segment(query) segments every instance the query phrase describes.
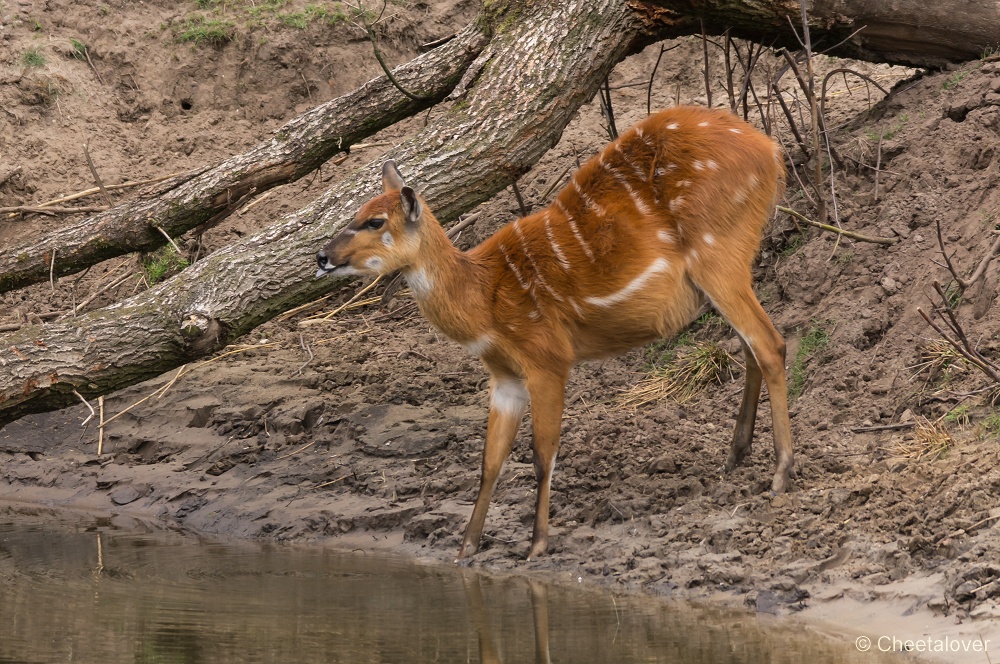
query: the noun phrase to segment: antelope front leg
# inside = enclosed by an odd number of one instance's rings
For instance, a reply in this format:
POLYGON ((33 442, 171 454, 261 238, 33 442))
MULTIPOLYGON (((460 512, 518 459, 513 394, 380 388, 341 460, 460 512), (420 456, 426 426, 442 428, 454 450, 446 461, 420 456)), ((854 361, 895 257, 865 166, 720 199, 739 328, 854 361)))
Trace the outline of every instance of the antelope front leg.
POLYGON ((558 451, 566 376, 549 374, 528 382, 528 388, 531 398, 533 433, 534 464, 536 477, 536 509, 532 543, 528 560, 544 555, 547 550, 551 479, 558 451))
POLYGON ((471 518, 467 527, 457 559, 466 557, 478 551, 488 509, 503 464, 510 454, 518 427, 523 417, 528 401, 528 394, 522 382, 517 379, 496 380, 491 386, 491 401, 483 459, 480 487, 471 518))

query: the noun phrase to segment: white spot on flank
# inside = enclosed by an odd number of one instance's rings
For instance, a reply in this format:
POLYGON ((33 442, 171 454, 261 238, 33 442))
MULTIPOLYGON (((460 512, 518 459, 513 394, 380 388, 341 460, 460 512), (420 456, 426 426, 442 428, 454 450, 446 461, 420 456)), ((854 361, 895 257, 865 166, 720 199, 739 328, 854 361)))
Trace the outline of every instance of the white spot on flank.
POLYGON ((699 171, 703 170, 704 166, 702 162, 699 160, 695 160, 692 165, 694 169, 699 171))
POLYGON ((692 184, 691 180, 685 179, 684 180, 680 180, 675 183, 675 186, 680 187, 688 187, 692 184))
POLYGON ((616 292, 604 297, 589 297, 585 298, 588 303, 598 306, 605 307, 612 306, 625 300, 644 287, 649 280, 657 274, 668 270, 670 266, 668 261, 663 258, 658 258, 644 271, 623 288, 616 292))
POLYGON ((698 258, 698 254, 696 250, 691 250, 687 256, 686 261, 689 267, 695 262, 697 262, 698 258))
POLYGON ((541 313, 537 310, 539 309, 533 309, 528 315, 529 319, 536 321, 540 319, 541 317, 541 313))
POLYGON ((671 212, 675 212, 683 205, 684 201, 684 196, 677 196, 669 202, 669 207, 671 212))
POLYGON ((708 245, 713 245, 715 244, 715 240, 713 235, 706 233, 703 237, 703 241, 708 245))
POLYGON ((705 127, 709 126, 709 122, 705 121, 698 123, 698 126, 701 127, 705 127))
POLYGON ((747 193, 745 189, 739 187, 733 195, 733 202, 737 204, 743 204, 747 199, 747 193))
POLYGON ((433 291, 433 279, 426 272, 423 268, 404 271, 404 276, 410 289, 414 295, 419 298, 425 298, 433 291))
POLYGON ((708 169, 713 170, 717 170, 718 168, 718 164, 713 160, 707 160, 705 165, 708 169))
POLYGON ((667 230, 661 230, 657 232, 658 239, 665 243, 671 244, 675 241, 673 237, 667 230))
POLYGON ((678 123, 674 122, 667 125, 666 124, 666 129, 670 130, 674 130, 678 129, 679 125, 678 123))
POLYGON ((490 407, 505 414, 517 416, 523 414, 529 400, 529 394, 522 381, 514 379, 500 379, 493 383, 490 398, 490 407))
POLYGON ((741 134, 742 132, 740 129, 736 128, 729 128, 729 131, 736 134, 741 134))
POLYGON ((461 344, 466 351, 475 356, 481 356, 492 347, 493 341, 492 337, 488 334, 485 334, 471 341, 461 342, 461 344))

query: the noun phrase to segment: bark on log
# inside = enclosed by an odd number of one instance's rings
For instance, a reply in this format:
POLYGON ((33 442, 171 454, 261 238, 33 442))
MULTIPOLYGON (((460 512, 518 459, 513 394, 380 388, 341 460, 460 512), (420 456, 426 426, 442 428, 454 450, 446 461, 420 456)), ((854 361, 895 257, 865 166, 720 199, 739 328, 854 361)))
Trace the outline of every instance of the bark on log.
MULTIPOLYGON (((174 237, 205 222, 253 189, 258 193, 304 176, 332 155, 381 128, 432 104, 431 100, 417 103, 398 92, 384 76, 348 95, 323 105, 286 125, 274 140, 207 170, 189 173, 156 190, 156 197, 134 200, 61 230, 37 242, 29 242, 0 254, 0 293, 48 279, 53 248, 56 252, 55 275, 60 276, 79 271, 101 260, 136 251, 148 251, 166 243, 155 224, 174 237)), ((833 46, 832 54, 890 63, 936 67, 948 62, 971 60, 1000 45, 1000 9, 989 0, 926 3, 921 0, 898 0, 892 3, 873 3, 868 0, 817 0, 808 7, 817 51, 833 46)), ((733 2, 729 0, 620 0, 645 22, 646 35, 658 39, 701 33, 702 25, 709 34, 731 33, 760 43, 800 47, 793 26, 799 26, 799 6, 775 0, 733 2)), ((397 75, 405 87, 440 102, 487 39, 476 24, 448 44, 399 68, 397 75)))
MULTIPOLYGON (((215 350, 278 313, 332 290, 336 280, 314 278, 314 252, 352 217, 359 205, 380 190, 380 164, 370 164, 308 206, 263 232, 214 253, 168 281, 133 298, 66 323, 29 326, 3 338, 0 351, 0 426, 27 413, 57 408, 77 402, 73 389, 85 396, 103 394, 150 377, 215 350)), ((577 109, 590 98, 613 65, 633 48, 641 25, 621 0, 595 0, 567 3, 553 0, 516 5, 517 15, 494 13, 487 18, 496 33, 472 66, 477 76, 462 100, 438 121, 392 152, 411 182, 417 184, 442 220, 450 219, 493 195, 529 169, 554 144, 577 109)))
MULTIPOLYGON (((567 122, 618 60, 652 39, 692 31, 691 17, 705 16, 707 28, 719 29, 712 7, 771 17, 767 42, 793 35, 786 16, 797 17, 797 7, 761 3, 681 2, 630 0, 561 1, 495 0, 489 4, 481 24, 491 40, 467 71, 459 89, 469 89, 438 121, 392 152, 408 179, 418 186, 443 222, 485 200, 527 171, 558 139, 567 122)), ((350 219, 360 204, 379 190, 379 164, 369 164, 304 208, 266 230, 219 251, 166 282, 134 298, 64 324, 32 325, 0 338, 0 426, 25 414, 76 403, 74 389, 87 396, 106 393, 158 374, 213 351, 279 313, 332 290, 335 280, 312 278, 314 252, 350 219)), ((884 35, 903 34, 909 16, 878 15, 880 41, 859 37, 843 48, 888 49, 880 59, 894 59, 901 52, 919 62, 919 52, 906 49, 926 46, 916 38, 898 44, 884 35)), ((814 7, 815 16, 829 16, 830 26, 814 28, 814 40, 826 34, 828 43, 855 25, 814 7)), ((989 10, 982 0, 972 0, 962 6, 976 6, 978 19, 1000 31, 1000 9, 989 10)), ((965 42, 967 54, 986 46, 982 32, 965 42)), ((832 8, 861 0, 823 0, 822 6, 832 8)), ((745 36, 754 24, 734 21, 745 36)), ((963 52, 951 46, 941 52, 963 52)), ((926 15, 922 6, 914 15, 926 15)))
POLYGON ((395 69, 394 76, 405 89, 417 92, 422 98, 415 101, 402 93, 383 75, 352 92, 317 107, 285 124, 272 139, 216 165, 184 174, 157 186, 150 195, 128 201, 106 211, 60 229, 40 239, 0 252, 0 293, 49 279, 52 251, 56 251, 55 276, 71 274, 103 260, 136 251, 149 251, 167 243, 157 226, 174 238, 222 213, 249 194, 258 195, 270 188, 302 178, 333 156, 374 133, 445 99, 488 41, 482 25, 472 24, 445 44, 395 69))
MULTIPOLYGON (((939 68, 948 63, 974 60, 1000 47, 1000 9, 994 0, 944 0, 933 2, 922 0, 895 0, 891 2, 873 2, 869 0, 806 0, 814 49, 817 53, 834 46, 830 54, 858 59, 919 67, 939 68)), ((707 34, 720 35, 729 30, 733 36, 769 45, 783 45, 795 51, 802 47, 793 29, 801 32, 799 3, 774 0, 732 2, 728 0, 625 0, 647 23, 660 39, 701 33, 702 23, 707 34)))

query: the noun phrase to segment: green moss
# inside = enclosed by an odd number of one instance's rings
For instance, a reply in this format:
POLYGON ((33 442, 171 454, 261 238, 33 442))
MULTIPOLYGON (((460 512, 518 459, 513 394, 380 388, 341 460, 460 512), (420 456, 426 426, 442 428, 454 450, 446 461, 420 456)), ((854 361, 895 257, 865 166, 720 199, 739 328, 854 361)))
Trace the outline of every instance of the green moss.
POLYGON ((172 245, 167 245, 142 257, 142 264, 148 281, 151 286, 182 270, 188 266, 189 262, 178 254, 172 245))

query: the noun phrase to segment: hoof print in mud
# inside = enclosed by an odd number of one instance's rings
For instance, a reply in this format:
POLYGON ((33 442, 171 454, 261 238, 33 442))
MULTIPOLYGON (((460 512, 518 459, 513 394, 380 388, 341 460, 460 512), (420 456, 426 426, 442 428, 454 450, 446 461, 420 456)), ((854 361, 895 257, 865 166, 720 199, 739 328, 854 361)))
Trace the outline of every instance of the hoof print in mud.
POLYGON ((449 442, 458 438, 459 431, 465 428, 457 413, 452 413, 452 409, 439 410, 431 407, 420 407, 407 405, 380 404, 360 408, 347 418, 352 426, 352 436, 365 454, 382 457, 425 457, 447 446, 449 442))

